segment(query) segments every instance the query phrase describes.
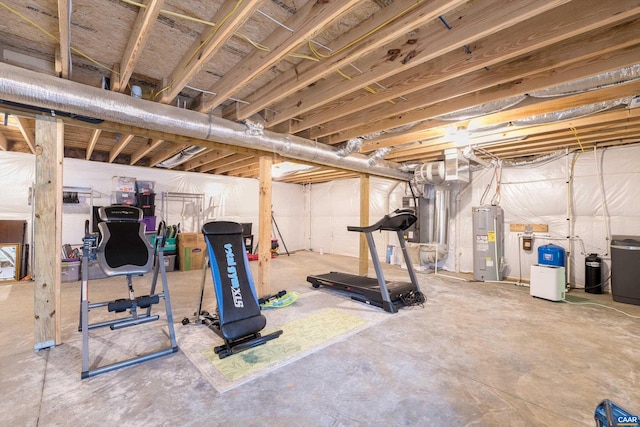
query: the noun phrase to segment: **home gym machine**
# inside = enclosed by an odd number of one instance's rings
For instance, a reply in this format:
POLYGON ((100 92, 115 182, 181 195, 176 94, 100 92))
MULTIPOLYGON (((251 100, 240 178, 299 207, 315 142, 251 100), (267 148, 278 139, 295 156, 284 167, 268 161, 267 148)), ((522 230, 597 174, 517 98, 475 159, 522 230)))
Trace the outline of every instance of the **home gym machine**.
POLYGON ((82 333, 82 379, 170 354, 178 351, 174 329, 168 284, 166 274, 163 251, 165 230, 164 222, 160 222, 154 247, 145 236, 146 225, 142 221, 142 210, 136 207, 114 205, 100 208, 98 212, 101 221, 98 225, 99 235, 89 233, 89 220, 85 224, 85 236, 83 245, 80 320, 80 329, 82 333), (151 315, 152 306, 159 303, 160 298, 164 298, 170 343, 169 347, 93 369, 89 365, 89 330, 109 326, 111 330, 148 323, 159 319, 159 315, 151 315), (99 266, 107 276, 126 276, 129 298, 90 304, 88 299, 89 287, 88 260, 94 251, 99 266), (131 276, 147 274, 153 270, 153 277, 149 295, 135 297, 131 276), (130 316, 89 324, 89 311, 100 307, 106 307, 109 312, 121 313, 128 310, 130 316), (163 292, 156 292, 157 276, 161 275, 163 292))
POLYGON ((379 307, 391 313, 397 312, 396 305, 415 305, 422 304, 427 300, 420 290, 413 266, 404 241, 403 231, 412 226, 418 220, 412 209, 398 209, 392 213, 387 215, 374 224, 366 227, 348 226, 348 231, 365 233, 373 264, 376 274, 376 278, 372 278, 345 273, 335 272, 319 275, 309 275, 306 280, 311 283, 313 287, 317 288, 321 285, 353 293, 352 299, 379 307), (379 230, 396 231, 410 278, 410 282, 391 281, 386 282, 377 253, 373 236, 373 232, 379 230))
MULTIPOLYGON (((214 348, 214 352, 222 359, 228 356, 263 344, 278 337, 282 334, 281 330, 263 336, 259 333, 266 325, 266 317, 260 313, 260 306, 256 294, 243 239, 243 226, 237 222, 214 221, 204 224, 202 229, 208 250, 208 258, 203 269, 201 288, 196 320, 206 325, 224 340, 224 344, 214 348), (215 315, 202 310, 207 266, 211 267, 217 304, 215 315)), ((186 318, 181 322, 185 325, 191 322, 186 318)))

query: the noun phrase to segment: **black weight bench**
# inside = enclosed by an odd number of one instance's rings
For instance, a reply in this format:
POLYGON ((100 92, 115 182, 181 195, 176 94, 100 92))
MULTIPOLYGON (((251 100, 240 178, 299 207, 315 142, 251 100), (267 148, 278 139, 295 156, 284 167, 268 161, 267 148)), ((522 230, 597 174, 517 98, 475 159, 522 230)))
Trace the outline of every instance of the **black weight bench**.
POLYGON ((85 224, 85 235, 83 247, 80 325, 83 340, 82 349, 82 379, 173 353, 179 350, 176 341, 163 253, 166 229, 161 221, 153 247, 145 235, 146 224, 142 223, 142 210, 136 207, 117 205, 99 208, 99 235, 89 233, 88 220, 85 224), (159 303, 164 298, 170 343, 169 347, 96 368, 90 370, 89 355, 89 330, 109 326, 111 330, 147 323, 159 319, 159 315, 151 315, 152 306, 159 303), (129 298, 93 303, 89 302, 88 260, 94 250, 99 266, 107 276, 126 276, 129 298), (109 312, 121 313, 129 310, 130 316, 89 324, 89 310, 105 306, 109 312), (149 295, 135 296, 132 277, 143 275, 153 271, 151 288, 149 295), (162 292, 156 292, 156 286, 159 274, 162 281, 162 292))
MULTIPOLYGON (((202 229, 208 250, 208 261, 204 268, 198 309, 196 313, 197 319, 206 325, 224 340, 224 344, 214 348, 215 353, 221 358, 265 343, 280 336, 281 330, 263 336, 259 333, 266 325, 266 318, 261 313, 249 265, 243 237, 243 227, 240 223, 221 221, 205 223, 202 229), (211 267, 217 304, 215 315, 202 310, 203 295, 206 277, 207 264, 211 267)), ((190 322, 185 318, 184 324, 190 322)))

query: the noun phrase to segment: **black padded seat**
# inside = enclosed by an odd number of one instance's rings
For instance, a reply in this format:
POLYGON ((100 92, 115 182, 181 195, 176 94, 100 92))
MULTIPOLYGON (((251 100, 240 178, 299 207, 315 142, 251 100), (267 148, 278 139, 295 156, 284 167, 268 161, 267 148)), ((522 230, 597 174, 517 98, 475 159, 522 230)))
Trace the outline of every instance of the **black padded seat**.
POLYGON ((97 248, 96 257, 101 268, 107 276, 130 275, 144 274, 150 272, 153 266, 154 252, 151 244, 145 235, 146 225, 141 222, 143 211, 137 207, 115 205, 100 208, 98 212, 101 221, 98 226, 101 237, 97 248))

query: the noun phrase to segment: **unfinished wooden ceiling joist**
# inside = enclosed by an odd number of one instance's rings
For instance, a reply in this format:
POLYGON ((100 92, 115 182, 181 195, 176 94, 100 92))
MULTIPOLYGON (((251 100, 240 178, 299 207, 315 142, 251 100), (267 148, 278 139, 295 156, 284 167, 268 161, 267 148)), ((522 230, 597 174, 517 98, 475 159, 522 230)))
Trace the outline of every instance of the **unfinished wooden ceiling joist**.
MULTIPOLYGON (((0 0, 0 61, 84 85, 140 96, 147 100, 240 122, 248 119, 264 123, 265 129, 337 146, 357 137, 365 138, 359 152, 366 154, 383 147, 392 148, 385 159, 399 164, 443 160, 445 149, 456 146, 453 129, 469 129, 469 141, 506 160, 529 159, 562 150, 582 150, 640 142, 640 110, 636 109, 640 92, 640 0, 433 0, 429 1, 317 0, 114 0, 99 2, 87 0, 0 0), (538 99, 529 94, 582 79, 589 81, 578 92, 538 99), (581 117, 565 118, 564 112, 603 102, 612 105, 581 117), (458 120, 444 120, 445 115, 466 110, 477 107, 476 116, 458 120), (499 111, 479 108, 511 99, 520 101, 499 111), (556 115, 558 120, 519 124, 515 120, 556 115), (601 85, 601 77, 623 69, 622 78, 601 85)), ((205 141, 171 133, 108 122, 92 123, 65 118, 65 155, 91 160, 195 172, 254 178, 259 174, 259 156, 272 155, 276 163, 291 159, 259 148, 239 147, 223 140, 205 141), (206 148, 196 154, 188 154, 193 146, 206 148), (179 154, 180 163, 170 163, 179 154)), ((0 102, 0 150, 34 153, 34 115, 43 113, 26 106, 0 102)), ((308 162, 314 169, 285 174, 275 180, 303 184, 359 176, 355 172, 308 162)))

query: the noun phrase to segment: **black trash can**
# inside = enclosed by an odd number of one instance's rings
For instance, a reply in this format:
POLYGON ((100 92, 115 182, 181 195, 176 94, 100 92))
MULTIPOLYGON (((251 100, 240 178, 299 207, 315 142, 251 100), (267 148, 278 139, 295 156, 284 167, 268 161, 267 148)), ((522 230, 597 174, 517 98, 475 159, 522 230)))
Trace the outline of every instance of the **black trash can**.
POLYGON ((619 302, 640 305, 640 236, 614 235, 611 241, 611 289, 613 300, 619 302))

